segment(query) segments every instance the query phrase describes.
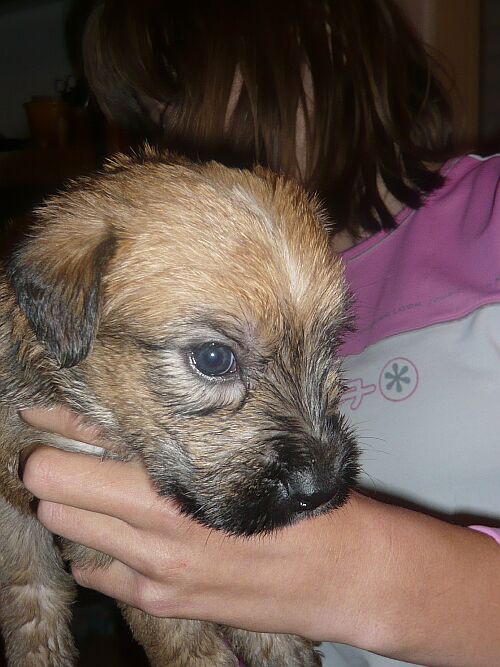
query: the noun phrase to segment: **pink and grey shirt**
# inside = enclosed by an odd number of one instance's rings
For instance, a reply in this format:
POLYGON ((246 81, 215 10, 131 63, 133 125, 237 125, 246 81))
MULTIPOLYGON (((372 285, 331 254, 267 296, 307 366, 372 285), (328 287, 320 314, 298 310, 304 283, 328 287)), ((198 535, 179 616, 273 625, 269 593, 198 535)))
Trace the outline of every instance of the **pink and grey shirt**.
MULTIPOLYGON (((448 162, 442 171, 446 179, 444 186, 432 195, 419 211, 403 210, 397 217, 397 227, 392 231, 379 233, 344 253, 347 277, 355 298, 356 332, 347 339, 340 353, 345 356, 344 370, 347 386, 342 408, 351 423, 355 426, 362 451, 363 485, 367 491, 380 497, 391 496, 401 502, 469 525, 500 526, 500 155, 485 159, 469 156, 448 162)), ((406 664, 347 647, 323 644, 324 666, 385 666, 406 664)), ((479 528, 500 542, 499 528, 479 528)))

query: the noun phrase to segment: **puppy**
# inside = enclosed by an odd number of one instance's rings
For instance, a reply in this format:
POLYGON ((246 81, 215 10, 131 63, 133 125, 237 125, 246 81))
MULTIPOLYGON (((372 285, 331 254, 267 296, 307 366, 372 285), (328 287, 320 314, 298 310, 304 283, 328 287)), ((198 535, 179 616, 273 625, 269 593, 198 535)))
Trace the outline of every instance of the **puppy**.
MULTIPOLYGON (((345 501, 358 473, 356 442, 338 412, 342 385, 335 350, 347 322, 347 300, 340 262, 331 253, 321 211, 297 186, 265 171, 233 171, 216 164, 198 165, 148 150, 137 158, 117 157, 101 174, 79 180, 36 212, 37 224, 31 238, 14 254, 0 279, 0 621, 10 667, 66 667, 75 664, 75 648, 67 626, 75 587, 52 537, 30 511, 31 498, 18 479, 19 451, 26 446, 44 442, 68 449, 78 449, 78 444, 38 432, 18 420, 18 408, 64 404, 100 428, 120 458, 142 460, 159 494, 175 498, 184 512, 205 525, 237 536, 265 533, 337 507, 345 501)), ((202 622, 154 618, 124 605, 123 614, 154 667, 229 667, 237 664, 236 654, 250 667, 305 667, 321 664, 311 642, 293 636, 250 633, 202 622)), ((78 545, 66 545, 64 557, 90 567, 105 567, 110 559, 78 545)))

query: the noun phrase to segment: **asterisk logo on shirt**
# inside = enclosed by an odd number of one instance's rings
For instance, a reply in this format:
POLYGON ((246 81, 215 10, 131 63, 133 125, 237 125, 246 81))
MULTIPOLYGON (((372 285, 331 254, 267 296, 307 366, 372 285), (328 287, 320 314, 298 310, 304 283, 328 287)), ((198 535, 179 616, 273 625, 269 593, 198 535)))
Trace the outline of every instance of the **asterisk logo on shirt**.
POLYGON ((395 387, 397 392, 400 393, 403 391, 403 384, 410 384, 411 381, 409 376, 407 375, 409 368, 407 364, 402 366, 395 362, 392 365, 392 372, 385 372, 384 378, 390 381, 386 384, 386 388, 389 392, 395 387))
POLYGON ((402 358, 394 358, 385 364, 379 376, 379 388, 383 396, 387 399, 393 401, 401 401, 410 397, 415 391, 418 385, 419 379, 418 372, 415 364, 408 359, 402 358))

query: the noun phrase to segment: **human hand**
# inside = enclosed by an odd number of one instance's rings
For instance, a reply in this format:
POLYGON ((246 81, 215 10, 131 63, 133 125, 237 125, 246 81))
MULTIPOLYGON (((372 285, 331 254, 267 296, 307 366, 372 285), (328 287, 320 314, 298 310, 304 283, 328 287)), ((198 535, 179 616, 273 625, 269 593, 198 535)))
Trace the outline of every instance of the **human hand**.
MULTIPOLYGON (((52 532, 110 555, 115 559, 108 569, 91 571, 74 568, 73 573, 77 582, 157 616, 195 618, 223 623, 252 630, 297 633, 317 640, 322 636, 325 618, 331 626, 333 601, 341 595, 334 577, 320 572, 321 564, 327 562, 332 568, 339 553, 346 555, 353 550, 348 536, 335 527, 341 516, 348 525, 353 521, 351 504, 336 513, 301 523, 270 536, 237 539, 206 528, 179 513, 174 501, 158 497, 143 467, 137 464, 106 460, 45 447, 32 452, 25 463, 23 480, 27 488, 39 499, 38 518, 52 532), (327 537, 335 535, 336 543, 329 543, 327 537)), ((84 427, 72 413, 58 408, 47 412, 34 410, 23 411, 23 418, 37 428, 106 447, 106 443, 95 430, 84 427)), ((338 637, 343 638, 342 614, 357 617, 356 600, 351 595, 346 609, 338 612, 338 637)), ((339 568, 339 578, 344 568, 339 568)))
MULTIPOLYGON (((73 570, 77 582, 158 616, 207 620, 255 631, 295 633, 314 640, 337 641, 410 662, 443 667, 491 667, 500 657, 500 549, 489 537, 415 513, 354 494, 344 507, 323 516, 301 522, 267 537, 233 538, 202 526, 191 519, 180 515, 174 502, 157 495, 144 469, 139 464, 125 463, 42 447, 30 454, 25 464, 23 482, 39 500, 38 518, 50 531, 108 554, 115 559, 108 570, 73 570)), ((66 411, 24 411, 23 419, 43 430, 54 431, 75 439, 96 441, 96 433, 85 429, 66 411)))

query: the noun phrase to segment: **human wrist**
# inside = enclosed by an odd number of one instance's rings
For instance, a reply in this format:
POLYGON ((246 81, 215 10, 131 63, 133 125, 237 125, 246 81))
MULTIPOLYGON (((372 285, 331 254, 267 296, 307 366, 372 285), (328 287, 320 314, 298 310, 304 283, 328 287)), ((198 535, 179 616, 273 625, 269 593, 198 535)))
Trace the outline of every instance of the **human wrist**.
POLYGON ((476 534, 470 530, 432 518, 424 514, 373 501, 362 503, 362 516, 366 523, 366 534, 362 539, 366 571, 364 592, 359 588, 353 593, 361 601, 357 623, 352 625, 353 634, 344 642, 395 659, 432 666, 467 667, 471 664, 488 666, 496 663, 500 654, 500 638, 495 630, 500 622, 499 594, 500 586, 500 557, 497 544, 489 536, 476 534))
POLYGON ((329 611, 325 609, 326 624, 321 639, 333 641, 379 652, 384 647, 392 643, 392 624, 388 622, 386 611, 391 609, 397 596, 394 585, 402 576, 397 571, 400 565, 396 535, 401 509, 378 502, 355 492, 345 507, 339 509, 338 520, 341 537, 336 536, 335 561, 330 564, 334 569, 331 582, 329 611), (335 619, 331 624, 332 609, 335 619))
MULTIPOLYGON (((301 609, 303 624, 296 632, 316 641, 331 641, 365 648, 384 641, 384 637, 380 636, 379 617, 381 598, 388 595, 387 583, 379 574, 386 571, 392 558, 392 509, 355 492, 346 504, 338 510, 311 522, 310 545, 310 568, 308 572, 303 574, 304 589, 312 592, 304 595, 304 605, 301 609)), ((304 560, 309 557, 304 548, 304 560)))

